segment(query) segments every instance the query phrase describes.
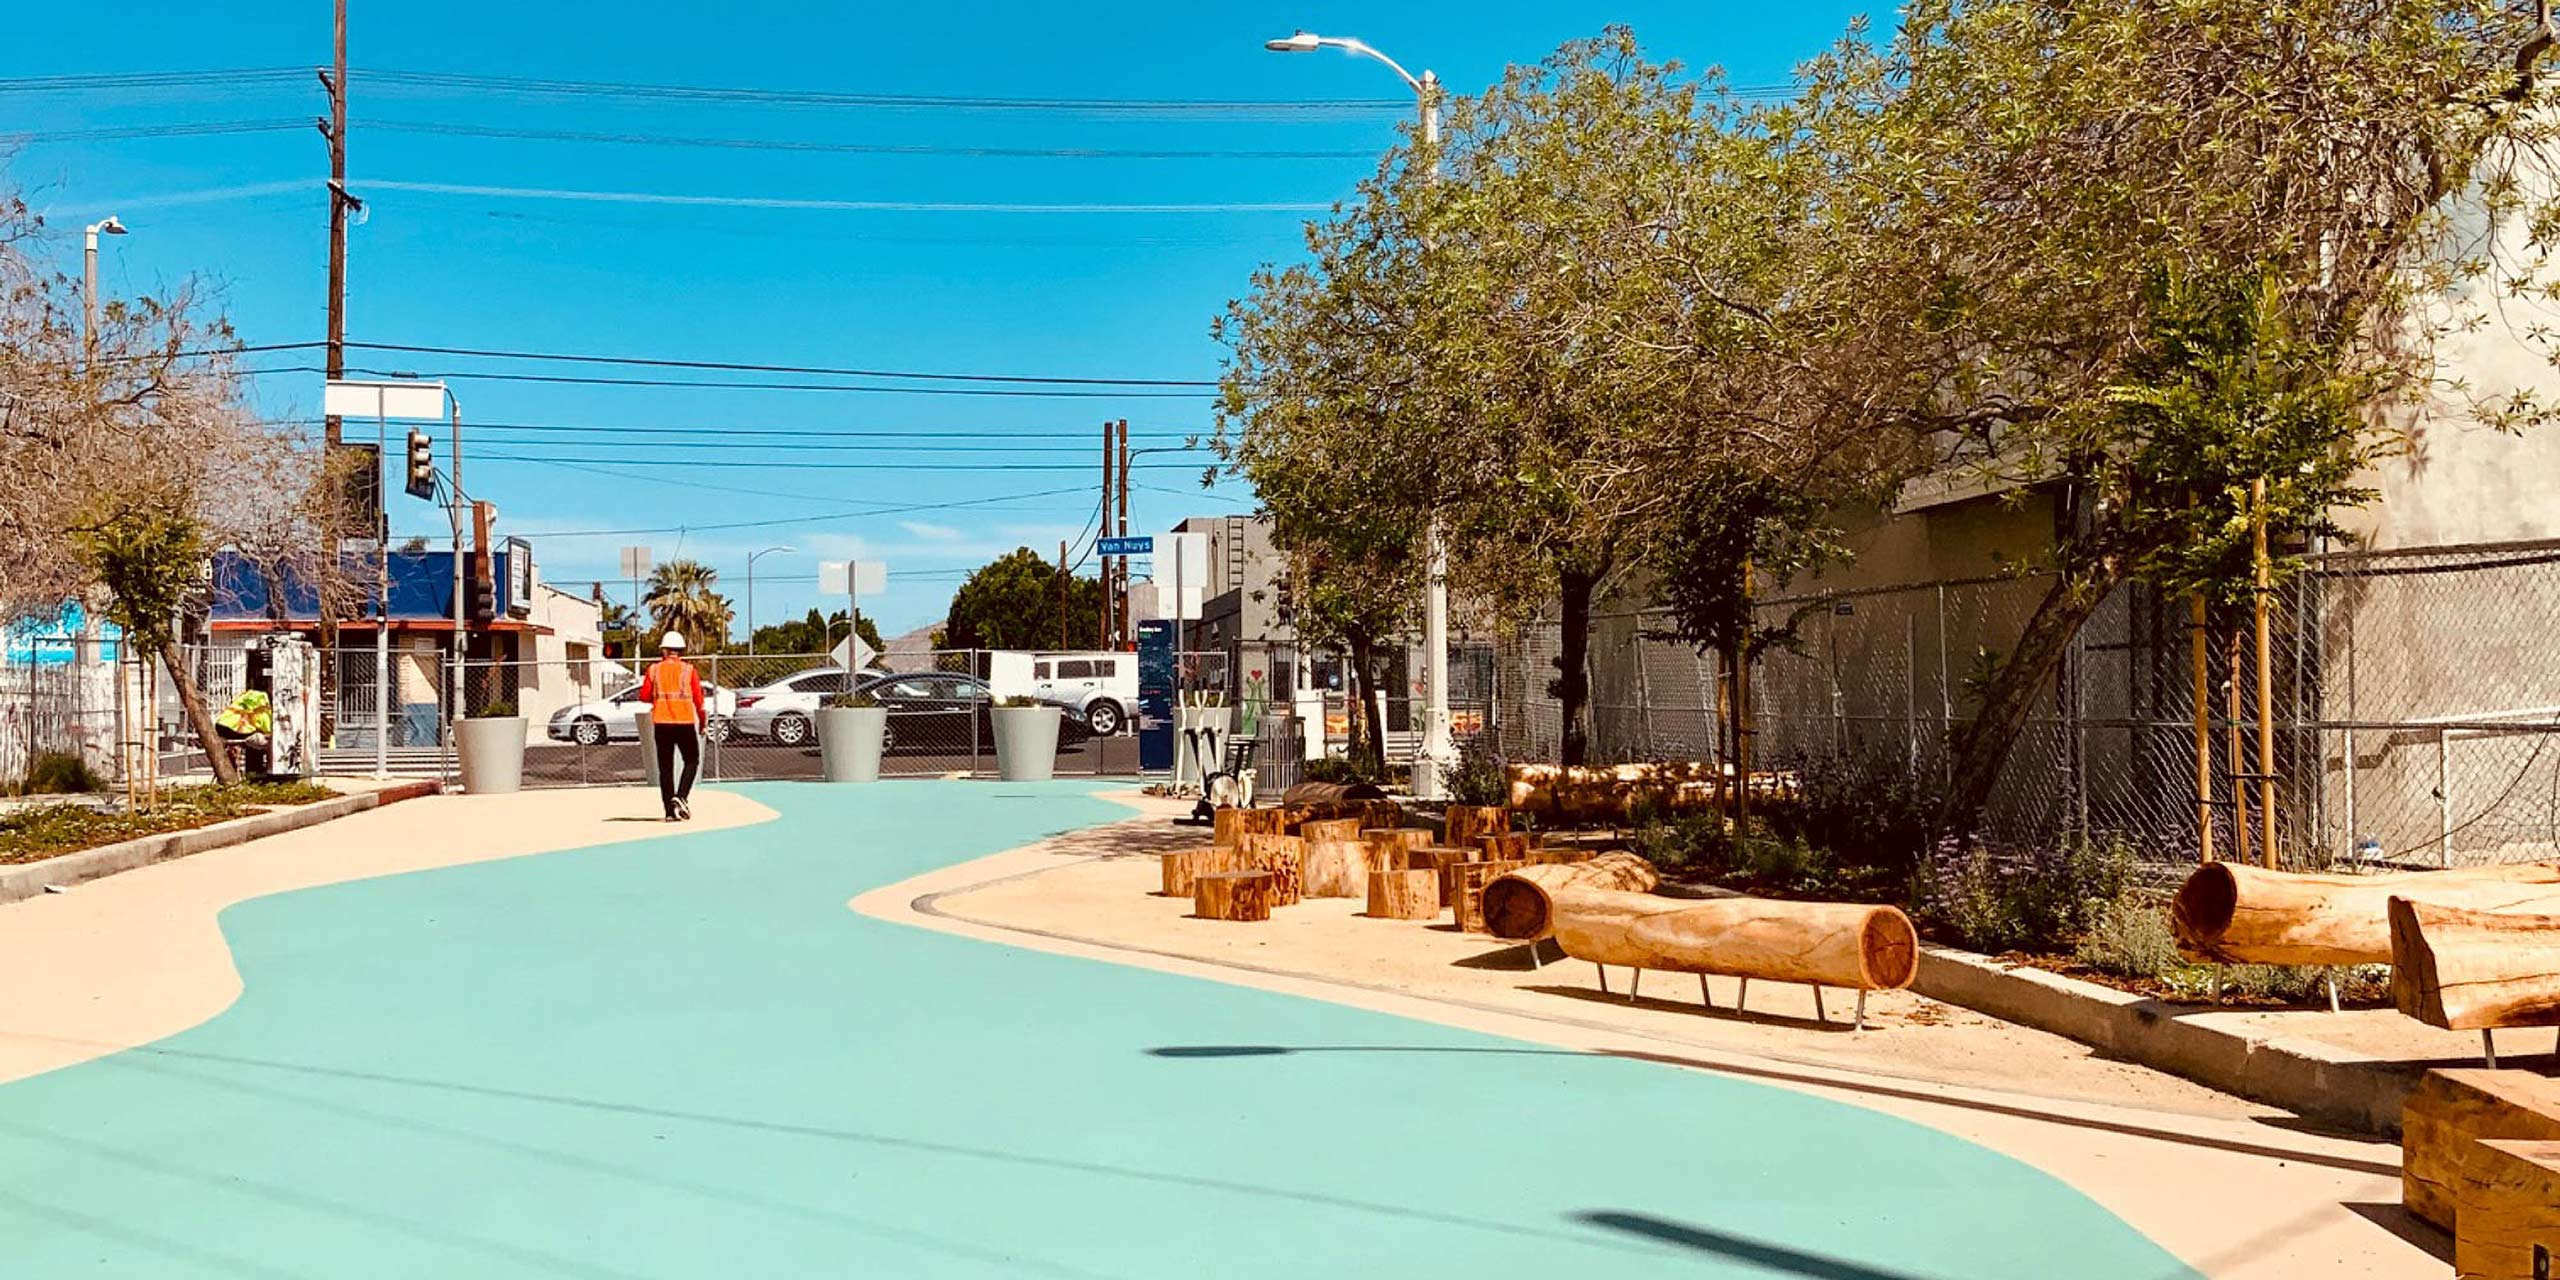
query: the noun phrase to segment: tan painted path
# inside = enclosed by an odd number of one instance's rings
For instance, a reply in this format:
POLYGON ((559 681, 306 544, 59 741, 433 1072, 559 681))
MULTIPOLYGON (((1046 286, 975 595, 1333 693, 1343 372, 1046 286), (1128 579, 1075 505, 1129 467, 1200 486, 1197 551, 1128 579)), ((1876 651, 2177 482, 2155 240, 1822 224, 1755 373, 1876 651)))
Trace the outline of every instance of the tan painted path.
MULTIPOLYGON (((2343 1280, 2442 1280, 2449 1243, 2400 1209, 2396 1146, 2305 1131, 2283 1115, 2139 1067, 2103 1061, 2072 1043, 1902 995, 1873 1007, 1880 1029, 1858 1036, 1813 1027, 1808 994, 1753 991, 1751 1007, 1777 1015, 1748 1021, 1698 1011, 1692 979, 1655 975, 1685 1002, 1601 1000, 1589 965, 1557 964, 1529 972, 1515 949, 1419 925, 1360 919, 1356 902, 1311 900, 1260 926, 1188 920, 1186 906, 1155 896, 1154 850, 1201 843, 1200 832, 1165 825, 1165 809, 1130 797, 1155 815, 951 867, 861 895, 850 906, 865 914, 992 941, 1255 987, 1561 1047, 1643 1059, 1771 1083, 1901 1116, 1992 1148, 2062 1177, 2210 1277, 2241 1280, 2318 1276, 2343 1280)), ((1732 986, 1719 980, 1719 1003, 1730 1009, 1732 986)))
POLYGON ((427 796, 298 831, 157 864, 0 907, 0 1061, 1 1084, 160 1039, 214 1017, 240 996, 241 982, 216 919, 223 908, 250 898, 318 885, 766 821, 773 811, 734 793, 698 791, 696 820, 685 825, 657 821, 655 792, 637 788, 547 790, 510 796, 427 796))

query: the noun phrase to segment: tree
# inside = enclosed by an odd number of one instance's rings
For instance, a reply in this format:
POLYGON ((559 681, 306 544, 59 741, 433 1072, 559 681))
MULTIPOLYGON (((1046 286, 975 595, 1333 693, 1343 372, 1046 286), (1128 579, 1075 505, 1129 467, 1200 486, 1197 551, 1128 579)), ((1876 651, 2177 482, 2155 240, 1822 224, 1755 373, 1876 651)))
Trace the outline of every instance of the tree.
MULTIPOLYGON (((830 652, 839 641, 847 619, 844 609, 826 615, 812 607, 804 618, 756 628, 754 648, 757 652, 768 654, 816 654, 830 652)), ((860 619, 859 634, 877 655, 885 649, 874 620, 867 615, 860 619)))
POLYGON ((651 648, 667 631, 681 631, 691 643, 703 645, 706 652, 716 652, 726 643, 733 613, 729 599, 713 590, 718 571, 694 559, 673 559, 653 568, 641 604, 650 617, 651 648))
POLYGON ((1308 534, 1304 542, 1292 546, 1293 526, 1275 521, 1279 544, 1291 552, 1286 581, 1289 623, 1302 648, 1339 647, 1348 653, 1352 675, 1345 691, 1352 737, 1351 754, 1367 777, 1386 777, 1384 726, 1377 722, 1373 696, 1380 686, 1379 646, 1410 631, 1421 589, 1421 566, 1411 554, 1416 540, 1411 535, 1380 537, 1360 547, 1325 542, 1321 533, 1308 534))
POLYGON ((1090 635, 1089 620, 1099 615, 1104 590, 1098 579, 1068 575, 1062 580, 1066 595, 1062 616, 1060 567, 1024 546, 974 571, 953 595, 944 629, 945 643, 953 648, 1012 650, 1065 649, 1082 647, 1090 635))
MULTIPOLYGON (((2281 6, 2218 0, 2089 7, 2020 0, 1932 0, 1914 7, 1887 48, 1854 37, 1810 67, 1805 97, 1772 115, 1768 132, 1825 159, 1832 182, 1805 241, 1831 247, 1805 273, 1814 294, 1858 293, 1865 312, 1838 325, 1842 357, 1804 410, 1929 441, 1938 460, 2062 504, 2048 591, 1957 736, 1942 829, 1971 828, 2020 729, 2078 630, 2119 583, 2140 573, 2192 584, 2226 570, 2230 531, 2254 518, 2230 468, 2283 458, 2328 460, 2271 482, 2280 499, 2262 513, 2282 540, 2372 496, 2348 483, 2354 464, 2391 447, 2393 413, 2448 387, 2433 364, 2436 339, 2470 322, 2448 299, 2552 295, 2543 264, 2554 184, 2541 156, 2553 116, 2540 68, 2553 43, 2546 7, 2453 0, 2313 0, 2281 6)), ((2548 415, 2539 396, 2474 406, 2484 421, 2517 427, 2548 415)))

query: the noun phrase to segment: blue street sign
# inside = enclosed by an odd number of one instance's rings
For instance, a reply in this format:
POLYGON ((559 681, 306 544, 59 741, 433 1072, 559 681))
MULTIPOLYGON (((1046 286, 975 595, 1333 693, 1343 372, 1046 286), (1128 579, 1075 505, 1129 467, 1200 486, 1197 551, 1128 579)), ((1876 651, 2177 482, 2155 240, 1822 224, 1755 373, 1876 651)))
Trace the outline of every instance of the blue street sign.
POLYGON ((1153 555, 1153 536, 1129 536, 1125 537, 1105 537, 1099 540, 1098 554, 1104 556, 1132 556, 1153 555))

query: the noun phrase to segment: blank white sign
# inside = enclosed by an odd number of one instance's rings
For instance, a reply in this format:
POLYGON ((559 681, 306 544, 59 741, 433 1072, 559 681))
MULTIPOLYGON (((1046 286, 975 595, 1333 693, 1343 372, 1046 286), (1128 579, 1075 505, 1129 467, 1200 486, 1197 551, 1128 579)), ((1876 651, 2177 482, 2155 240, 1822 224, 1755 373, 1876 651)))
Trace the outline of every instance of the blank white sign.
POLYGON ((324 386, 324 415, 344 417, 442 421, 446 419, 446 388, 439 382, 409 382, 329 381, 324 386))
MULTIPOLYGON (((865 560, 853 562, 857 579, 853 587, 856 594, 878 595, 885 591, 887 568, 885 561, 865 560)), ((847 595, 846 575, 848 562, 826 561, 819 565, 819 588, 821 592, 837 595, 847 595)))

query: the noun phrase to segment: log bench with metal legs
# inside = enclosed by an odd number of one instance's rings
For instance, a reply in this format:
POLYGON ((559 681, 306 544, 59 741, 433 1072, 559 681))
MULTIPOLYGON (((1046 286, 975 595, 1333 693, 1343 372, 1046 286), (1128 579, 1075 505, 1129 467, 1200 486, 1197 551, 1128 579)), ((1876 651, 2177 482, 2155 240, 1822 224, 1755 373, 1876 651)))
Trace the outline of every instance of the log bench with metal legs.
POLYGON ((2528 914, 2513 910, 2483 910, 2394 896, 2387 903, 2394 1004, 2404 1015, 2443 1029, 2480 1031, 2485 1064, 2494 1069, 2498 1063, 2493 1033, 2495 1029, 2560 1026, 2560 915, 2528 914))
POLYGON ((1863 1029, 1866 991, 1905 988, 1917 973, 1917 933, 1904 913, 1890 906, 1794 902, 1747 898, 1687 900, 1573 884, 1543 886, 1553 936, 1566 955, 1595 963, 1607 992, 1606 969, 1613 964, 1634 970, 1627 998, 1636 999, 1643 971, 1650 969, 1695 973, 1702 977, 1713 974, 1741 979, 1736 1011, 1746 1004, 1749 980, 1804 983, 1814 989, 1817 1018, 1828 1021, 1821 997, 1824 986, 1857 990, 1860 1005, 1852 1028, 1863 1029))
MULTIPOLYGON (((1855 990, 1856 1000, 1852 1031, 1863 1031, 1868 989, 1860 988, 1855 990)), ((1823 984, 1808 981, 1814 1001, 1817 1021, 1828 1024, 1823 998, 1823 984)), ((1708 984, 1709 973, 1697 972, 1703 1007, 1712 1010, 1717 1009, 1708 984)), ((1734 1011, 1745 1012, 1750 977, 1739 977, 1734 1011)), ((1637 1002, 1643 968, 1632 968, 1627 999, 1630 1003, 1637 1002)), ((1610 994, 1606 965, 1595 962, 1601 991, 1610 994)), ((1530 943, 1534 957, 1537 942, 1530 943)))

